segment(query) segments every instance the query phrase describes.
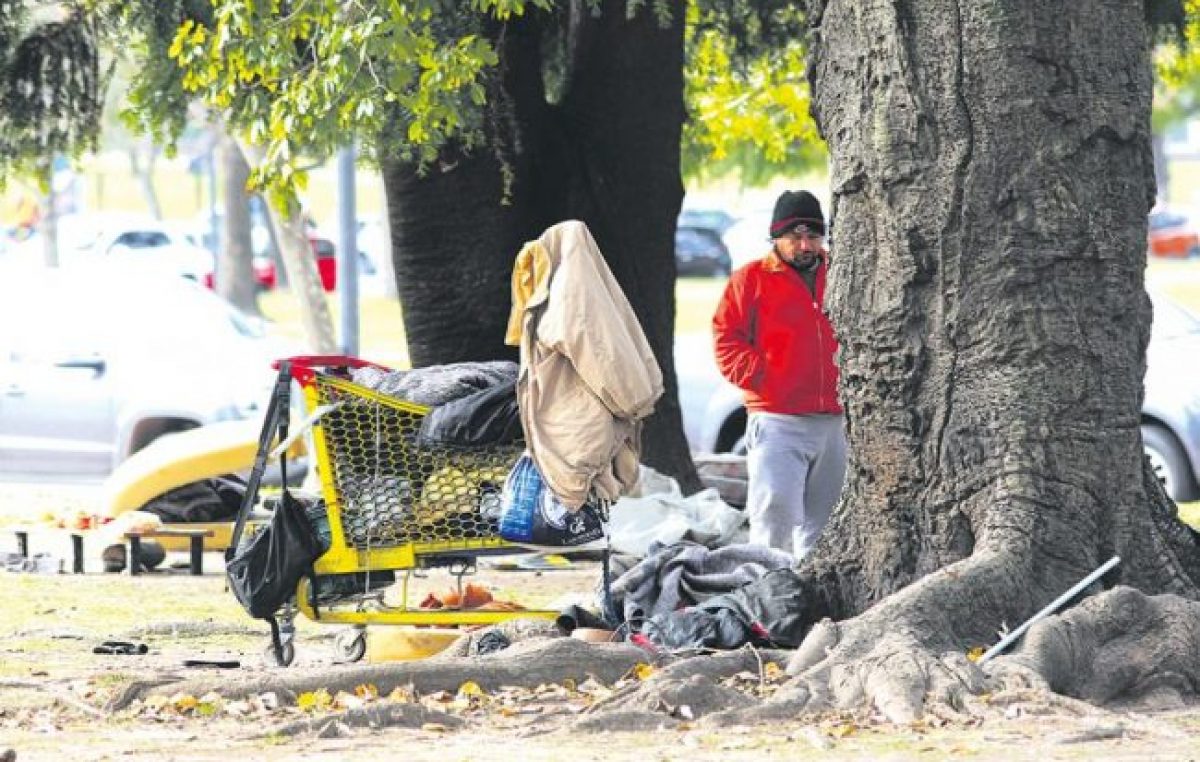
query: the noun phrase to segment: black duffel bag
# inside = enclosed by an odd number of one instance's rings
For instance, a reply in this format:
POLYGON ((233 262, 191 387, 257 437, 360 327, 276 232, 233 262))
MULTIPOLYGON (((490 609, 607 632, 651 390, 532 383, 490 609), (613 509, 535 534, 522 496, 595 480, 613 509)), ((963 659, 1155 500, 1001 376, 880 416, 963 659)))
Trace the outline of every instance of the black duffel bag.
POLYGON ((300 502, 285 490, 269 522, 242 548, 236 551, 226 564, 226 571, 232 593, 251 616, 260 619, 270 619, 293 596, 302 577, 312 575, 313 562, 322 554, 322 546, 300 502))
POLYGON ((226 555, 226 572, 230 590, 251 616, 268 622, 271 627, 273 648, 282 663, 283 646, 275 613, 293 596, 302 577, 313 577, 313 564, 323 551, 321 541, 306 514, 305 507, 287 491, 286 450, 280 457, 284 489, 270 521, 247 544, 241 541, 247 518, 256 500, 260 483, 277 432, 281 442, 287 439, 291 375, 289 362, 283 361, 267 410, 254 465, 249 478, 226 555))

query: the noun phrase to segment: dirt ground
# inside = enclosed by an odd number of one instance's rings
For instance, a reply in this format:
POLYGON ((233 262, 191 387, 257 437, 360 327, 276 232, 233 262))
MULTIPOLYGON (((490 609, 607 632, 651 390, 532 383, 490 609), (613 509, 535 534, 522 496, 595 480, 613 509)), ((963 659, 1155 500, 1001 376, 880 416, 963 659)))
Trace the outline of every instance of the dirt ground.
MULTIPOLYGON (((17 760, 63 760, 153 759, 226 760, 240 754, 252 759, 423 760, 753 760, 807 757, 835 760, 926 759, 1031 759, 1200 760, 1200 709, 1150 715, 1113 713, 1082 717, 1019 703, 969 724, 918 723, 911 726, 887 725, 867 709, 742 728, 715 728, 698 719, 663 716, 662 727, 623 732, 589 732, 578 726, 590 703, 613 686, 543 686, 534 690, 483 692, 464 684, 455 695, 377 697, 364 686, 360 696, 304 696, 304 707, 275 705, 268 696, 230 702, 219 696, 174 695, 159 702, 138 702, 119 712, 106 712, 105 705, 133 681, 193 677, 201 672, 231 678, 274 673, 261 659, 268 631, 264 624, 248 618, 224 587, 219 554, 206 555, 206 575, 196 578, 176 569, 147 575, 0 573, 7 605, 0 623, 0 759, 11 748, 17 760), (383 729, 339 724, 356 705, 381 705, 389 701, 414 702, 443 713, 449 719, 383 729), (108 640, 147 645, 146 654, 95 654, 92 648, 108 640), (225 670, 188 668, 185 659, 234 659, 240 666, 225 670), (313 729, 293 734, 287 728, 307 720, 313 729)), ((598 564, 578 561, 572 569, 537 572, 482 570, 473 581, 488 586, 496 596, 538 606, 590 600, 599 576, 598 564)), ((296 663, 288 669, 301 674, 334 664, 333 636, 341 629, 301 619, 298 623, 296 663)), ((0 554, 17 548, 0 514, 0 554)), ((433 590, 448 588, 449 578, 435 576, 420 583, 433 590)))

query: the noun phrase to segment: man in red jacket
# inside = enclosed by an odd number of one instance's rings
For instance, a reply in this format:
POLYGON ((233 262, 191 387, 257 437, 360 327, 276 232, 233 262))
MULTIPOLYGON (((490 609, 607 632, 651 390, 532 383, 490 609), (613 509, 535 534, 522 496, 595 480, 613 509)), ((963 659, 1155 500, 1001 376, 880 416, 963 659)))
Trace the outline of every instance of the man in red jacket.
POLYGON ((845 473, 846 440, 837 392, 838 372, 833 360, 838 344, 822 308, 828 261, 824 246, 825 224, 819 201, 808 191, 785 192, 777 199, 770 227, 771 250, 765 256, 738 269, 731 276, 713 318, 717 364, 725 377, 743 390, 748 416, 747 431, 749 487, 747 502, 751 542, 785 550, 801 559, 815 544, 840 493, 845 473))

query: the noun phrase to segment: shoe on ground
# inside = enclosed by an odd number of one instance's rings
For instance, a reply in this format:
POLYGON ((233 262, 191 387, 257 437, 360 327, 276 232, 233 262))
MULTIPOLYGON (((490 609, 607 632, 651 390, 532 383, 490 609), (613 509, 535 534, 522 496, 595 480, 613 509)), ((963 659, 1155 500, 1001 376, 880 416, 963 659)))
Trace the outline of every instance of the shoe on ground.
POLYGON ((107 547, 103 550, 101 555, 104 571, 108 573, 119 573, 125 569, 127 565, 127 554, 126 547, 121 544, 115 544, 107 547))

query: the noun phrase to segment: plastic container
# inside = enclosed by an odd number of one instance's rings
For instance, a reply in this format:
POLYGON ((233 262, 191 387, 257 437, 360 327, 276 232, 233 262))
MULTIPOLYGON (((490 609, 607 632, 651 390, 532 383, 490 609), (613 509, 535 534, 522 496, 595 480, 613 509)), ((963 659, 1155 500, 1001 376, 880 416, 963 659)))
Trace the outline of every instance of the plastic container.
POLYGON ((368 628, 366 658, 371 663, 414 660, 430 657, 442 652, 463 634, 462 630, 455 628, 420 628, 397 626, 368 628))

